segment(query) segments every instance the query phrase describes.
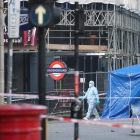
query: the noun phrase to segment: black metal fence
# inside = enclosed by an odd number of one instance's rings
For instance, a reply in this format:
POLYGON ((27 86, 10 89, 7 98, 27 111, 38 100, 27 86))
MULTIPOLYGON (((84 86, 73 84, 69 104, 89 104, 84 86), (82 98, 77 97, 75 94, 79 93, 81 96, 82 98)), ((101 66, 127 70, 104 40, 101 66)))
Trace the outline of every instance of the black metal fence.
MULTIPOLYGON (((79 95, 80 100, 84 94, 83 95, 83 91, 87 91, 90 79, 91 81, 92 79, 95 83, 96 88, 97 86, 99 96, 100 98, 100 105, 97 106, 97 109, 100 115, 101 115, 104 107, 104 105, 107 89, 108 77, 108 73, 105 73, 98 72, 94 73, 80 73, 79 78, 80 78, 79 95), (105 98, 102 98, 103 97, 105 98)), ((46 94, 46 95, 51 96, 57 96, 70 97, 74 97, 74 74, 68 74, 60 81, 53 81, 55 82, 54 90, 47 93, 46 94)), ((71 104, 73 101, 74 100, 58 99, 46 99, 46 106, 48 107, 48 111, 47 111, 49 115, 55 115, 59 114, 62 115, 66 114, 70 114, 70 110, 71 104)), ((26 103, 34 104, 38 104, 38 99, 36 98, 13 98, 12 101, 13 104, 26 103)), ((83 105, 83 114, 85 114, 86 113, 88 108, 87 102, 88 101, 84 100, 83 105)), ((35 94, 37 95, 39 93, 17 93, 20 94, 35 94)))

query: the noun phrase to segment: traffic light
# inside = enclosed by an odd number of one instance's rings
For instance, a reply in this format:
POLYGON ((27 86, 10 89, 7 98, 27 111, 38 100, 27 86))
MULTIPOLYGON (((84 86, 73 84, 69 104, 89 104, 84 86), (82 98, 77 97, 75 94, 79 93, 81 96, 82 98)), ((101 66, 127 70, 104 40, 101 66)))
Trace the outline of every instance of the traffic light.
POLYGON ((79 9, 78 14, 78 26, 79 34, 83 34, 84 32, 84 10, 83 9, 79 9))
POLYGON ((76 11, 75 9, 75 29, 78 33, 79 34, 83 34, 84 32, 84 11, 81 7, 79 10, 79 6, 77 3, 75 6, 76 11))
POLYGON ((50 27, 56 24, 60 21, 61 10, 59 8, 53 7, 53 5, 54 1, 52 0, 29 0, 29 20, 30 24, 31 24, 37 27, 50 27))

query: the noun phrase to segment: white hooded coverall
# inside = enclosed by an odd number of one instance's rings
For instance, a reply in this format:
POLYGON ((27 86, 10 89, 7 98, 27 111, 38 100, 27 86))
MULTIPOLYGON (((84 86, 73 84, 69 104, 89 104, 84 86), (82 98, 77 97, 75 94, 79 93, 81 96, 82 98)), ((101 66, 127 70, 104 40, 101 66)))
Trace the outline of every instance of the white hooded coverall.
POLYGON ((98 120, 99 116, 99 115, 96 108, 97 102, 98 99, 99 101, 98 91, 96 87, 94 87, 94 81, 90 81, 91 84, 91 88, 90 86, 85 94, 84 99, 87 99, 88 107, 88 111, 86 117, 88 120, 90 117, 91 113, 93 113, 98 120))

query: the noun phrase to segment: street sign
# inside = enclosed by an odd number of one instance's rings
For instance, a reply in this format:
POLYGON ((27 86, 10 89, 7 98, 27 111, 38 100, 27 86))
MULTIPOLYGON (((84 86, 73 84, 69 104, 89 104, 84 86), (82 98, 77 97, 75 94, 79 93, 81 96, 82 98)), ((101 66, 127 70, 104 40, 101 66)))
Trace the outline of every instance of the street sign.
POLYGON ((68 72, 68 70, 66 64, 62 61, 55 61, 53 62, 52 62, 47 70, 47 71, 54 80, 59 80, 63 78, 65 74, 63 74, 68 72))
POLYGON ((30 11, 29 16, 31 23, 37 27, 44 27, 51 21, 52 15, 50 8, 48 6, 40 4, 41 5, 38 4, 34 6, 33 6, 30 11))
POLYGON ((19 38, 19 26, 20 12, 20 1, 18 0, 19 1, 13 0, 8 0, 8 37, 11 38, 19 38))
POLYGON ((47 73, 67 73, 68 71, 68 69, 66 68, 48 68, 47 71, 47 73))
MULTIPOLYGON (((20 27, 20 31, 32 30, 31 29, 35 26, 30 25, 29 22, 29 13, 28 15, 29 11, 27 10, 20 10, 20 21, 19 25, 20 27)), ((4 20, 6 25, 8 26, 8 16, 6 15, 4 20)))

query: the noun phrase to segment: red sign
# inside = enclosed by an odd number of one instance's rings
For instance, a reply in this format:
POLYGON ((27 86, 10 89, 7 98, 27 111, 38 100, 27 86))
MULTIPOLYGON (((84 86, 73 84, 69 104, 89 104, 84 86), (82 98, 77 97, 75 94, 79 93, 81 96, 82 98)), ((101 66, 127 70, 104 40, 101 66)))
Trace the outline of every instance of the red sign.
MULTIPOLYGON (((66 68, 67 67, 65 63, 62 61, 55 61, 51 63, 49 67, 50 68, 66 68)), ((49 73, 51 77, 55 80, 59 80, 63 78, 64 77, 64 73, 49 73)))
MULTIPOLYGON (((14 39, 13 40, 13 45, 16 46, 28 46, 26 45, 31 46, 36 46, 37 42, 37 39, 36 28, 33 28, 33 29, 26 31, 21 31, 19 37, 20 38, 14 39)), ((8 46, 8 28, 6 27, 4 27, 4 45, 7 46, 8 46)))
POLYGON ((77 94, 79 93, 79 75, 75 75, 74 78, 74 93, 77 94))
POLYGON ((36 28, 33 28, 33 29, 26 31, 24 31, 24 46, 31 45, 32 46, 36 46, 37 42, 37 41, 36 37, 37 39, 36 34, 36 28))

